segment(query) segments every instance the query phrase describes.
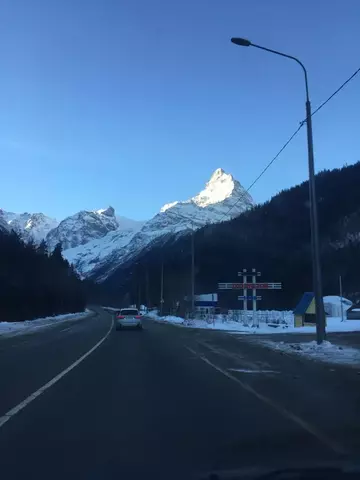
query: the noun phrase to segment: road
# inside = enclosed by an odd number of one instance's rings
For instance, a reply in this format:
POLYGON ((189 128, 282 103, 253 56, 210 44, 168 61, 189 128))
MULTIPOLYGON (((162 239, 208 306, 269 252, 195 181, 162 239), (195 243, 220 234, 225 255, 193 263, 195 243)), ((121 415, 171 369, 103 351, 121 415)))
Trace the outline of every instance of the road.
POLYGON ((75 362, 103 339, 98 347, 55 382, 0 426, 0 478, 9 479, 32 478, 41 479, 84 479, 201 478, 205 472, 236 469, 249 466, 272 466, 303 465, 307 462, 340 460, 356 455, 360 450, 360 418, 358 412, 360 396, 360 376, 356 369, 330 366, 278 353, 257 344, 251 339, 219 332, 187 329, 144 320, 144 331, 111 331, 112 316, 99 310, 97 314, 88 319, 61 325, 38 333, 0 340, 0 375, 1 381, 0 418, 75 362))

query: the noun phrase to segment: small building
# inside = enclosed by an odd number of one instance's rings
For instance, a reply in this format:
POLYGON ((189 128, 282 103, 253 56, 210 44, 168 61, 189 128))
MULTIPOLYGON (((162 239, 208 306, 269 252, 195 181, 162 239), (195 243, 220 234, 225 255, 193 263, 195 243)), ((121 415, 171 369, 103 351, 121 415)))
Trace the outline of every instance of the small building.
POLYGON ((218 294, 216 293, 209 293, 211 294, 207 294, 195 295, 195 311, 200 313, 203 314, 214 314, 218 305, 218 294))
POLYGON ((315 325, 316 323, 315 297, 313 292, 305 292, 297 305, 294 310, 294 327, 301 327, 305 325, 315 325))
POLYGON ((352 301, 340 296, 334 295, 324 296, 323 298, 324 304, 325 314, 330 317, 340 317, 342 316, 346 317, 346 312, 352 305, 352 301))

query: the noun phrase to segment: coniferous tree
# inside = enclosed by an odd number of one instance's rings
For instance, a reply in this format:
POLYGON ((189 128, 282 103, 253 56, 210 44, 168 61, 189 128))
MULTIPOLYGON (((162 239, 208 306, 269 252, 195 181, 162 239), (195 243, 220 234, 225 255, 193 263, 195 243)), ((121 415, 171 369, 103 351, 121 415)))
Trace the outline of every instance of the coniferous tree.
POLYGON ((37 246, 32 242, 24 243, 14 231, 8 233, 0 231, 0 321, 18 321, 65 313, 82 311, 86 303, 86 293, 81 280, 75 271, 61 255, 61 245, 57 245, 54 251, 50 255, 44 241, 37 246))

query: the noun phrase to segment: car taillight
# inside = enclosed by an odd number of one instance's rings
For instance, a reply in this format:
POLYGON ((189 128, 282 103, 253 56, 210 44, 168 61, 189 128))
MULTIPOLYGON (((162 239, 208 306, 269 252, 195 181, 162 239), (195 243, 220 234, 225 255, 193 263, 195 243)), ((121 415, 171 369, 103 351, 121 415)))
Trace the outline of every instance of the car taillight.
POLYGON ((117 318, 119 319, 123 319, 126 318, 122 315, 118 315, 117 318))
POLYGON ((137 319, 141 319, 142 318, 141 315, 138 315, 134 317, 137 319))

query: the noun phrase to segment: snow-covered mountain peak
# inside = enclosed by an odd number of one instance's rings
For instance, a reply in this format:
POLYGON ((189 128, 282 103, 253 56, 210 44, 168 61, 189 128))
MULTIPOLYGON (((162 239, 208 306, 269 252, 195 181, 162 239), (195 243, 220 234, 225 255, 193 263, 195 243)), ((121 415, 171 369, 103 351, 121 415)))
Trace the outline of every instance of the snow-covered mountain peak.
POLYGON ((240 187, 242 188, 239 183, 235 180, 231 174, 227 174, 223 169, 219 168, 214 171, 214 172, 207 183, 204 190, 203 190, 197 195, 191 199, 194 203, 200 207, 206 207, 210 205, 216 204, 223 201, 234 193, 234 191, 240 187))
POLYGON ((180 201, 175 201, 164 205, 160 210, 160 213, 162 213, 178 204, 179 202, 180 201))
POLYGON ((19 214, 2 210, 1 213, 2 218, 7 224, 9 230, 13 230, 19 234, 25 241, 32 241, 38 245, 45 238, 49 231, 55 228, 58 224, 57 220, 47 216, 42 213, 29 213, 27 212, 19 214))
POLYGON ((84 210, 77 213, 62 220, 59 225, 47 234, 46 241, 51 250, 59 241, 62 245, 63 249, 73 248, 86 243, 94 239, 102 238, 109 232, 118 229, 119 224, 115 214, 115 210, 111 207, 95 211, 90 211, 84 210))
MULTIPOLYGON (((94 211, 83 210, 62 220, 56 227, 50 230, 46 236, 46 241, 50 250, 60 242, 62 246, 64 255, 84 277, 89 275, 101 282, 121 265, 131 262, 143 251, 176 239, 206 225, 230 220, 253 206, 254 202, 249 194, 233 176, 219 167, 213 173, 202 191, 188 200, 171 202, 163 206, 159 213, 146 222, 137 221, 116 215, 114 208, 110 206, 94 211)), ((14 222, 23 222, 18 226, 25 235, 28 228, 33 230, 37 220, 43 226, 47 217, 40 219, 41 214, 23 214, 19 216, 15 214, 7 213, 6 223, 9 227, 14 222)), ((3 221, 0 228, 4 229, 6 226, 3 221)))
POLYGON ((181 208, 185 214, 189 209, 189 205, 195 205, 200 208, 215 207, 219 204, 219 211, 222 215, 222 206, 224 207, 224 211, 235 203, 237 208, 233 211, 231 216, 235 216, 245 209, 253 205, 253 201, 250 195, 232 175, 225 172, 222 168, 218 168, 213 173, 203 189, 200 193, 186 201, 177 201, 166 204, 160 209, 160 213, 166 212, 172 209, 173 213, 181 208))
POLYGON ((104 215, 110 217, 115 217, 115 209, 112 207, 110 206, 105 209, 100 209, 95 211, 94 213, 96 213, 100 215, 104 215))
POLYGON ((0 232, 9 232, 10 230, 7 221, 6 221, 4 212, 0 207, 0 232))
POLYGON ((232 175, 230 174, 226 174, 226 172, 221 168, 217 168, 213 173, 210 178, 209 183, 215 182, 222 178, 224 176, 228 176, 232 177, 232 175))

